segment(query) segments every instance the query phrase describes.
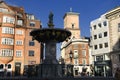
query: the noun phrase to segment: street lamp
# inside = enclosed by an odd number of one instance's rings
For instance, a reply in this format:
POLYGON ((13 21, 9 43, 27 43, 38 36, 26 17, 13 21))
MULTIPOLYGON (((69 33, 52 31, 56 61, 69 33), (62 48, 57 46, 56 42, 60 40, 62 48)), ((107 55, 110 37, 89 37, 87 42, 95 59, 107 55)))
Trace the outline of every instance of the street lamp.
POLYGON ((72 60, 73 54, 71 50, 69 54, 70 62, 72 65, 72 60))
POLYGON ((70 76, 73 76, 73 67, 72 62, 73 54, 71 50, 69 54, 70 62, 70 76))

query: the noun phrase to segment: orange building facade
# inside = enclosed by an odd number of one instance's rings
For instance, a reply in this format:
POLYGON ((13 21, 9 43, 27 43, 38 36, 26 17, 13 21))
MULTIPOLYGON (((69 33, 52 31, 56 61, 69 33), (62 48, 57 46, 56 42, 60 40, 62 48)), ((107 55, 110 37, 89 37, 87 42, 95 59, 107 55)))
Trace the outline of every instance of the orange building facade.
POLYGON ((26 14, 23 8, 19 7, 11 6, 7 4, 3 1, 1 1, 0 4, 0 75, 8 75, 12 76, 13 75, 17 76, 22 75, 24 74, 25 66, 32 65, 36 65, 40 64, 40 43, 36 41, 33 41, 32 38, 29 33, 30 33, 31 30, 35 29, 40 28, 40 21, 36 19, 35 20, 35 16, 31 14, 26 14))

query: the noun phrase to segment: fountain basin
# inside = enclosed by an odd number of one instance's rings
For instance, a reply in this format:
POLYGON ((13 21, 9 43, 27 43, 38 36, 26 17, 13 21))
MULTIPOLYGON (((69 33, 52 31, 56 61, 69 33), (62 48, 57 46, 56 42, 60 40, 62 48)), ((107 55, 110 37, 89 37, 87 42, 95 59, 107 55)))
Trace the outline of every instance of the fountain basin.
POLYGON ((70 35, 71 37, 71 32, 67 30, 58 28, 43 28, 41 29, 37 29, 30 32, 30 35, 34 37, 32 38, 40 42, 46 42, 44 43, 51 41, 55 41, 57 43, 62 42, 68 38, 70 35))

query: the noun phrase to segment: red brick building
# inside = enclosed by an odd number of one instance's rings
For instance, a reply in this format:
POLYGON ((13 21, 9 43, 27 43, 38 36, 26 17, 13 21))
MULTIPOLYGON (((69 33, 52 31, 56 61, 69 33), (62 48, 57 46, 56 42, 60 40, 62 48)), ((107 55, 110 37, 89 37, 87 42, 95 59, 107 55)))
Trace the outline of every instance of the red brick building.
POLYGON ((40 55, 41 51, 40 49, 41 45, 36 41, 32 41, 32 38, 29 33, 30 33, 31 30, 35 29, 40 28, 40 21, 36 19, 34 15, 30 14, 26 14, 23 7, 19 7, 13 6, 7 4, 3 1, 0 1, 0 75, 14 75, 16 76, 23 75, 24 71, 25 65, 35 65, 40 64, 40 55))

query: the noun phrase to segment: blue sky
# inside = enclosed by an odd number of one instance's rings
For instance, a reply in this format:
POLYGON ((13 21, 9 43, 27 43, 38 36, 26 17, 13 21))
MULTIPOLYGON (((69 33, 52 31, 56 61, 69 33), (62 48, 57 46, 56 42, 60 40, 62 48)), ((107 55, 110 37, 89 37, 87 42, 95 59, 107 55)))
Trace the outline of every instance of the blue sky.
POLYGON ((81 13, 80 14, 80 23, 79 21, 80 25, 81 33, 82 36, 86 36, 89 37, 90 35, 90 22, 95 19, 100 17, 101 15, 114 8, 117 6, 120 6, 120 0, 5 0, 7 4, 15 6, 19 6, 24 7, 26 13, 30 13, 35 15, 42 23, 43 25, 43 27, 47 27, 48 17, 50 11, 52 11, 54 14, 54 23, 55 27, 59 28, 63 28, 64 27, 63 24, 63 17, 65 13, 70 11, 70 8, 72 8, 73 12, 81 13))
POLYGON ((58 27, 63 28, 63 17, 65 13, 70 11, 70 8, 72 8, 73 12, 77 12, 80 13, 80 27, 82 36, 90 36, 90 29, 89 31, 90 22, 95 19, 101 17, 99 16, 110 10, 116 7, 116 6, 120 6, 120 0, 5 0, 8 4, 16 6, 20 6, 24 7, 26 12, 28 13, 32 13, 33 14, 39 19, 40 19, 43 25, 43 27, 47 27, 48 17, 50 11, 52 11, 54 14, 54 21, 55 27, 58 27))

